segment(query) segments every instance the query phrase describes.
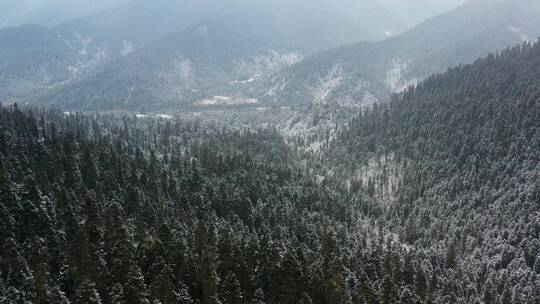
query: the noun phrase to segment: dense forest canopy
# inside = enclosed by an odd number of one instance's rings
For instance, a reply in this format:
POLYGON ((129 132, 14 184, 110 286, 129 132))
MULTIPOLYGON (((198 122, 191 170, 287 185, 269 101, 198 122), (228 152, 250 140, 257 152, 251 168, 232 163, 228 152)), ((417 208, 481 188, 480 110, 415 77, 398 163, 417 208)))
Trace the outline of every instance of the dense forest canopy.
POLYGON ((57 110, 21 109, 17 105, 0 108, 0 244, 3 253, 0 260, 0 303, 463 303, 538 303, 540 282, 540 106, 539 101, 540 45, 526 44, 432 77, 415 88, 393 97, 391 103, 363 111, 315 158, 306 159, 274 129, 240 129, 180 119, 143 118, 132 116, 63 113, 57 110), (307 160, 319 168, 332 168, 335 173, 322 179, 304 168, 307 160))
MULTIPOLYGON (((472 0, 453 12, 434 18, 404 34, 379 42, 365 42, 323 52, 315 50, 343 43, 336 37, 361 34, 343 20, 371 24, 380 34, 395 21, 377 1, 358 2, 358 10, 383 23, 360 20, 345 8, 355 0, 303 0, 253 3, 247 0, 220 1, 225 8, 231 3, 257 8, 261 14, 246 14, 235 6, 224 12, 210 0, 136 0, 125 5, 53 28, 32 25, 0 30, 0 98, 10 101, 0 105, 0 304, 465 304, 540 304, 540 43, 529 42, 538 30, 540 5, 532 0, 472 0), (69 112, 65 109, 33 106, 47 104, 46 93, 62 104, 101 112, 69 112), (522 44, 452 67, 443 73, 427 75, 518 41, 522 44), (308 6, 314 9, 296 19, 289 5, 308 6), (211 88, 218 82, 235 89, 222 96, 211 88), (16 103, 12 96, 30 94, 36 104, 16 103), (188 19, 179 18, 174 8, 187 6, 192 10, 180 10, 188 19), (155 11, 163 15, 163 22, 153 24, 155 11), (248 94, 264 94, 267 100, 244 97, 248 94), (130 21, 139 24, 141 32, 129 28, 130 21), (165 112, 182 106, 183 112, 165 112), (159 39, 148 42, 159 31, 159 39)), ((387 0, 388 9, 401 4, 387 0)))
POLYGON ((22 110, 15 106, 1 109, 1 218, 2 222, 1 299, 4 303, 218 303, 298 303, 298 301, 340 303, 361 297, 378 298, 383 262, 403 249, 381 240, 374 246, 366 246, 371 229, 362 227, 360 206, 367 198, 360 198, 353 204, 330 189, 319 188, 296 168, 280 135, 275 130, 237 131, 177 121, 146 119, 124 116, 67 115, 54 110, 22 110), (362 266, 367 263, 379 272, 367 274, 362 266))
POLYGON ((434 76, 419 85, 393 97, 389 104, 372 107, 351 120, 349 124, 330 145, 325 160, 354 181, 363 184, 370 194, 386 204, 386 222, 399 234, 402 241, 414 247, 436 248, 446 243, 461 259, 455 264, 462 264, 461 282, 468 281, 479 290, 483 290, 485 303, 496 303, 506 288, 515 288, 518 293, 536 292, 535 297, 538 302, 540 251, 540 103, 540 45, 525 44, 478 60, 475 64, 455 67, 444 74, 434 76))

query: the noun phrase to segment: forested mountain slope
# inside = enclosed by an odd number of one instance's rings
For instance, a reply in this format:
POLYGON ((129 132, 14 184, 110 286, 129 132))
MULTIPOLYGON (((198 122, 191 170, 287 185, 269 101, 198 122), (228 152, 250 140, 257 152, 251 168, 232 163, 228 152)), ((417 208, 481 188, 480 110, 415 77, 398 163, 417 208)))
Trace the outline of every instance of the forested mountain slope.
POLYGON ((468 63, 491 52, 525 41, 535 41, 540 34, 540 22, 537 17, 540 13, 540 2, 533 0, 473 0, 449 13, 431 19, 398 36, 379 42, 372 43, 366 42, 327 51, 308 58, 286 70, 261 88, 267 100, 283 103, 324 104, 338 104, 351 106, 385 100, 390 94, 401 90, 436 72, 441 72, 448 67, 463 63, 468 63))
POLYGON ((180 120, 111 115, 66 114, 55 110, 20 109, 15 105, 0 110, 0 303, 221 303, 320 304, 367 303, 537 303, 540 298, 540 184, 540 44, 513 48, 466 66, 456 67, 392 98, 391 103, 366 110, 328 143, 319 161, 300 162, 297 154, 274 129, 234 130, 227 127, 180 120), (303 167, 329 169, 327 176, 310 176, 303 167))
POLYGON ((15 101, 61 86, 84 76, 103 64, 132 50, 130 45, 119 42, 111 43, 107 41, 96 40, 77 31, 66 32, 37 25, 24 25, 19 27, 0 30, 0 96, 0 100, 4 102, 15 101))
POLYGON ((237 131, 175 120, 149 119, 121 116, 66 115, 54 110, 30 112, 10 107, 0 109, 0 255, 0 303, 232 303, 353 303, 365 301, 369 303, 394 303, 398 290, 403 289, 409 299, 442 299, 446 292, 436 288, 429 278, 443 271, 443 266, 436 264, 418 268, 426 254, 437 260, 437 252, 414 253, 385 240, 382 229, 377 233, 365 223, 362 209, 371 203, 361 192, 346 194, 317 186, 299 171, 290 152, 279 134, 273 130, 237 131))
POLYGON ((509 303, 512 293, 528 294, 529 300, 521 299, 527 303, 537 303, 540 297, 540 137, 540 44, 525 44, 479 60, 472 65, 456 67, 441 75, 433 76, 418 86, 392 98, 389 104, 377 106, 356 117, 329 147, 327 158, 335 172, 345 172, 342 179, 351 179, 352 185, 363 184, 367 191, 386 207, 386 220, 400 236, 401 240, 416 248, 449 246, 453 262, 460 270, 452 275, 460 282, 455 288, 461 292, 455 294, 457 303, 476 303, 470 296, 477 297, 485 303, 509 303))
POLYGON ((7 37, 0 41, 0 51, 4 56, 0 70, 0 101, 16 101, 49 91, 85 77, 104 65, 127 55, 146 44, 163 36, 182 29, 193 23, 210 16, 222 7, 216 4, 211 6, 205 1, 199 1, 201 7, 191 1, 161 0, 153 1, 137 0, 118 7, 64 23, 55 27, 32 26, 26 25, 16 28, 8 28, 0 31, 0 37, 7 37), (28 41, 27 45, 21 45, 19 41, 28 41), (203 6, 208 9, 202 11, 203 6))

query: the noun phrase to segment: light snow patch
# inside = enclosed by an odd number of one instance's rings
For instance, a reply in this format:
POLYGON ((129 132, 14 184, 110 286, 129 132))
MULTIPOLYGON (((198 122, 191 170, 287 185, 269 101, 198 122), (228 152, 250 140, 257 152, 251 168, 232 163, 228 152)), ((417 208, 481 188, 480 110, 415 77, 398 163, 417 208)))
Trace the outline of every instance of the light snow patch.
POLYGON ((134 46, 132 42, 124 40, 123 42, 122 40, 122 47, 120 51, 121 55, 122 56, 126 56, 133 52, 134 50, 134 46))
POLYGON ((173 119, 174 117, 172 115, 166 114, 156 114, 157 117, 165 119, 173 119))
POLYGON ((175 117, 169 114, 136 114, 135 117, 138 118, 144 119, 145 118, 155 118, 168 119, 172 119, 175 117))
POLYGON ((193 70, 191 61, 188 59, 179 58, 174 60, 174 64, 176 68, 179 72, 185 86, 189 89, 191 88, 191 77, 193 70))
POLYGON ((378 98, 372 93, 369 91, 365 91, 363 96, 362 103, 362 104, 367 105, 375 104, 379 102, 378 98))
POLYGON ((93 43, 93 37, 85 36, 76 31, 67 39, 61 35, 59 36, 66 45, 73 51, 77 58, 75 63, 68 66, 67 68, 70 74, 70 78, 58 84, 58 85, 62 85, 68 82, 79 79, 84 72, 90 68, 102 63, 107 58, 107 54, 106 50, 93 43))
POLYGON ((210 106, 224 106, 245 105, 251 105, 259 103, 257 99, 255 98, 232 97, 226 96, 213 96, 213 97, 201 100, 194 103, 194 106, 203 106, 201 107, 210 106))
POLYGON ((74 44, 73 43, 69 44, 72 48, 72 49, 77 47, 75 45, 76 43, 78 46, 77 55, 80 56, 84 56, 88 55, 88 48, 91 42, 92 42, 92 38, 90 37, 84 36, 80 33, 75 31, 73 35, 75 39, 74 44))
POLYGON ((311 145, 305 150, 308 152, 314 153, 318 153, 320 152, 323 145, 323 142, 319 141, 318 141, 311 143, 311 145))
POLYGON ((320 78, 318 86, 314 88, 312 93, 313 99, 313 103, 316 105, 322 105, 327 103, 327 99, 330 95, 341 83, 343 79, 343 70, 341 66, 335 65, 325 76, 320 78))
POLYGON ((524 42, 529 42, 533 41, 533 38, 524 32, 521 28, 511 25, 508 27, 510 31, 512 31, 513 34, 517 36, 524 42))
POLYGON ((298 53, 280 53, 272 49, 269 54, 254 56, 247 59, 243 59, 235 63, 235 70, 238 74, 245 75, 250 75, 249 78, 255 80, 262 75, 274 73, 285 67, 289 66, 302 60, 303 56, 298 53))
POLYGON ((418 79, 411 79, 409 80, 403 79, 403 73, 407 68, 409 63, 398 59, 394 59, 396 60, 392 60, 392 68, 388 71, 386 81, 387 84, 393 93, 398 93, 404 90, 410 86, 418 83, 418 79))
MULTIPOLYGON (((360 181, 366 186, 370 181, 373 183, 375 190, 375 194, 381 203, 390 203, 394 201, 396 197, 398 189, 403 179, 403 167, 396 161, 394 153, 389 153, 387 156, 376 156, 369 159, 368 163, 360 167, 356 170, 352 180, 360 181)), ((350 185, 350 181, 348 181, 348 185, 350 185)))
POLYGON ((253 82, 257 80, 260 76, 259 73, 248 79, 244 80, 235 80, 230 82, 231 85, 244 84, 252 83, 253 82))

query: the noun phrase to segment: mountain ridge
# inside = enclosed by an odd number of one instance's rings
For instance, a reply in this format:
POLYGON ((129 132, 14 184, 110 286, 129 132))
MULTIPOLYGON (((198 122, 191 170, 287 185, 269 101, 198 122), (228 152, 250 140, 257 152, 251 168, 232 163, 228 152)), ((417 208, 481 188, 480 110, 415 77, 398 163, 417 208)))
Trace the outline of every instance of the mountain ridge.
POLYGON ((467 3, 453 11, 431 19, 398 36, 376 43, 360 43, 323 52, 292 66, 263 87, 280 88, 262 94, 270 101, 281 102, 324 104, 331 101, 350 106, 361 105, 368 96, 375 96, 379 101, 383 101, 393 92, 401 90, 434 73, 441 72, 451 66, 470 62, 490 52, 523 42, 526 38, 540 36, 540 25, 535 17, 540 11, 540 6, 536 1, 522 0, 518 3, 505 0, 496 2, 478 0, 467 3), (333 79, 333 83, 326 82, 327 78, 333 79), (483 22, 481 18, 488 18, 488 22, 483 22), (325 95, 318 94, 321 90, 325 95))

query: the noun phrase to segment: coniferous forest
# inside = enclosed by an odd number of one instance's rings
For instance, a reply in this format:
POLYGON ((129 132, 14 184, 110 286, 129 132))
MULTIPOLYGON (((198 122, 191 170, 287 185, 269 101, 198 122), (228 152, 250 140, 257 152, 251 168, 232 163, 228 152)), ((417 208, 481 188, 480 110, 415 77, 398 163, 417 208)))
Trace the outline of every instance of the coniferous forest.
POLYGON ((389 103, 362 109, 316 155, 302 153, 275 128, 252 128, 181 119, 143 118, 125 114, 65 113, 55 109, 31 108, 12 105, 0 108, 0 303, 153 303, 249 304, 428 303, 540 303, 540 44, 525 44, 483 58, 471 65, 458 66, 393 96, 389 103))
POLYGON ((540 39, 540 0, 0 0, 0 304, 540 304, 540 39))

